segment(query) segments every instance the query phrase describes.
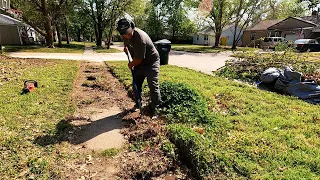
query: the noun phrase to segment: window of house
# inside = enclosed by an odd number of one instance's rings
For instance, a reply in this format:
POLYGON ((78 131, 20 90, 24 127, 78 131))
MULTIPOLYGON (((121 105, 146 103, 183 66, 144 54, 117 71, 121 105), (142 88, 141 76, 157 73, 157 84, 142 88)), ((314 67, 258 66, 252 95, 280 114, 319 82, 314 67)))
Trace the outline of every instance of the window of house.
POLYGON ((269 37, 281 37, 282 33, 282 31, 270 31, 269 33, 269 37))
POLYGON ((6 9, 8 8, 7 5, 8 7, 7 0, 4 0, 3 3, 3 8, 6 9))
POLYGON ((199 35, 197 35, 197 40, 199 40, 199 35))
POLYGON ((208 35, 204 35, 204 40, 208 40, 208 35))
POLYGON ((6 6, 6 2, 4 1, 2 1, 2 8, 4 8, 5 10, 6 6))
POLYGON ((256 36, 256 32, 252 32, 250 38, 251 40, 255 40, 256 36))

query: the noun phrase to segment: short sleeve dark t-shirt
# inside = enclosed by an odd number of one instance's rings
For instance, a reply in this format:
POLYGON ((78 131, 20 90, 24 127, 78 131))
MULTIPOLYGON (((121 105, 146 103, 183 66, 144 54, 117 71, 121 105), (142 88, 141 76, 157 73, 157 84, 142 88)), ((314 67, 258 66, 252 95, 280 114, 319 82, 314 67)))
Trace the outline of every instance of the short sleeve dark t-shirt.
POLYGON ((125 39, 124 37, 124 43, 125 45, 128 49, 130 53, 132 58, 142 59, 142 62, 135 68, 158 67, 160 66, 160 58, 159 54, 154 45, 151 39, 148 35, 148 34, 138 28, 135 28, 134 31, 133 35, 131 39, 125 39))

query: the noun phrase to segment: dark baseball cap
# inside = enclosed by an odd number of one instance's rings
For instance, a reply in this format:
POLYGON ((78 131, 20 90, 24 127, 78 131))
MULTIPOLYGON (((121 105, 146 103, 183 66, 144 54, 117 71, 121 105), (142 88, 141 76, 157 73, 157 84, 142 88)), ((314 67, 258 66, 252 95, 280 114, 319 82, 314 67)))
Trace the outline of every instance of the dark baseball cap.
POLYGON ((125 19, 120 19, 117 24, 117 26, 118 24, 117 29, 121 35, 128 34, 132 31, 131 21, 127 19, 123 18, 125 19))

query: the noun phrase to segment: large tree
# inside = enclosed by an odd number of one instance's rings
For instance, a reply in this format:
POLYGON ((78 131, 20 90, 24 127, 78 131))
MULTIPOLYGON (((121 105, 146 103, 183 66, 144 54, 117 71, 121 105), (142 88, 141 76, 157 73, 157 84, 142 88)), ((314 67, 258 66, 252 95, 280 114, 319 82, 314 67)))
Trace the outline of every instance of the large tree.
POLYGON ((165 12, 161 10, 161 6, 160 5, 156 5, 150 2, 150 3, 147 4, 147 7, 145 12, 147 17, 146 19, 146 23, 145 30, 151 38, 154 41, 160 39, 162 36, 163 38, 163 34, 165 31, 165 26, 166 28, 164 17, 165 12))
POLYGON ((230 8, 234 9, 234 10, 230 12, 233 12, 232 19, 231 23, 234 24, 233 36, 233 40, 232 49, 236 49, 236 47, 241 38, 241 32, 247 29, 254 19, 259 18, 264 11, 261 7, 265 1, 266 0, 233 0, 230 8))
POLYGON ((132 18, 132 19, 137 27, 142 28, 140 29, 145 29, 146 25, 146 22, 148 14, 146 14, 146 9, 149 8, 149 4, 148 0, 135 0, 135 3, 131 4, 126 10, 126 14, 127 12, 132 18))
POLYGON ((209 22, 215 33, 215 45, 213 46, 218 47, 219 45, 220 39, 222 32, 223 28, 229 23, 230 23, 232 16, 234 13, 235 9, 230 8, 231 4, 231 0, 202 0, 199 6, 200 10, 207 13, 207 17, 212 21, 209 22))
POLYGON ((297 0, 300 2, 308 2, 308 7, 310 10, 314 10, 320 3, 320 0, 297 0))
POLYGON ((56 17, 58 17, 61 12, 63 6, 66 2, 66 0, 11 0, 11 4, 14 9, 18 9, 22 11, 23 13, 22 17, 24 21, 34 28, 34 29, 46 38, 46 45, 49 47, 54 47, 53 40, 53 30, 52 26, 54 21, 56 17))
POLYGON ((109 24, 109 30, 107 38, 107 49, 111 48, 110 47, 112 37, 115 26, 116 20, 121 17, 123 17, 127 10, 129 6, 136 3, 137 4, 141 2, 142 1, 136 0, 124 0, 118 1, 120 0, 115 0, 110 2, 109 20, 110 19, 108 26, 109 24))
POLYGON ((75 11, 69 18, 70 22, 69 22, 71 27, 70 30, 71 35, 77 40, 75 41, 81 42, 83 37, 84 39, 89 36, 90 40, 91 39, 93 38, 91 37, 94 33, 93 25, 92 20, 87 14, 86 12, 81 9, 75 9, 75 11))
POLYGON ((91 18, 93 22, 95 33, 96 39, 96 43, 97 47, 102 45, 102 40, 104 31, 107 26, 114 27, 114 24, 116 20, 124 11, 131 3, 134 3, 134 0, 120 0, 122 1, 116 0, 82 0, 79 4, 83 11, 85 11, 91 18))
POLYGON ((268 3, 266 7, 265 5, 266 13, 266 18, 269 19, 283 19, 291 16, 296 17, 306 16, 305 15, 308 9, 308 3, 303 1, 302 2, 299 0, 284 0, 280 1, 274 0, 268 0, 268 3))
POLYGON ((195 32, 196 27, 194 23, 188 18, 185 9, 182 8, 184 7, 178 7, 178 9, 168 17, 167 25, 168 23, 169 32, 171 32, 171 39, 174 43, 176 41, 178 37, 182 37, 189 36, 195 32))
MULTIPOLYGON (((187 14, 187 10, 192 7, 192 0, 153 0, 148 3, 145 14, 147 18, 146 20, 145 29, 150 36, 151 36, 154 41, 165 36, 171 36, 171 41, 175 41, 178 37, 189 36, 195 31, 195 24, 191 22, 187 14)), ((138 22, 141 24, 141 21, 138 22)))

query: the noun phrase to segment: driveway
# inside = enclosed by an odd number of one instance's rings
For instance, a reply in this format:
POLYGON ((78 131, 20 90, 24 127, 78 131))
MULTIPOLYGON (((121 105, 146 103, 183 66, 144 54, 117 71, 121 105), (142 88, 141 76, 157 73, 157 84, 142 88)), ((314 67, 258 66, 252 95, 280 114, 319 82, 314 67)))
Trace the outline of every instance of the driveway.
POLYGON ((170 53, 169 60, 169 64, 171 65, 175 65, 180 67, 184 67, 188 68, 208 74, 212 74, 212 71, 214 71, 224 66, 226 61, 232 59, 232 57, 229 57, 233 54, 232 52, 212 53, 192 53, 180 51, 171 51, 170 53))
MULTIPOLYGON (((232 52, 212 53, 192 53, 180 51, 171 51, 169 55, 169 64, 188 68, 208 74, 212 74, 212 71, 216 70, 224 66, 226 61, 232 58, 232 52)), ((33 58, 54 59, 77 60, 82 60, 98 62, 107 61, 127 61, 127 57, 126 57, 125 53, 97 53, 93 51, 91 47, 86 47, 84 54, 68 53, 39 53, 19 52, 9 53, 9 56, 13 57, 22 58, 33 58)), ((120 45, 116 45, 112 48, 123 49, 120 45)))

